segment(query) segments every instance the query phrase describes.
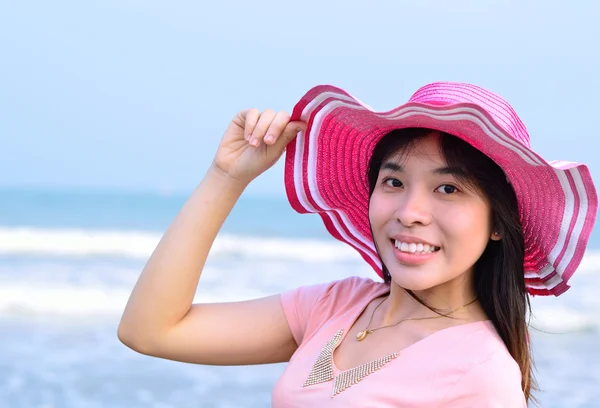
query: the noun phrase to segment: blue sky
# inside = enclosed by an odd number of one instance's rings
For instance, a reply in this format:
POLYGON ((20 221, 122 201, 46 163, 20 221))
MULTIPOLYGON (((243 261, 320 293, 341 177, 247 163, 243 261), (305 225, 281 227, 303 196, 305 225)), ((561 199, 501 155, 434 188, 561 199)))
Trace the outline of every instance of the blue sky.
MULTIPOLYGON (((518 111, 531 133, 533 146, 547 158, 586 162, 599 180, 597 123, 600 89, 600 26, 596 21, 600 8, 596 2, 427 0, 321 1, 284 2, 275 0, 202 2, 194 1, 171 2, 146 0, 62 1, 49 2, 22 0, 0 4, 0 186, 16 186, 189 192, 199 181, 210 162, 225 127, 237 111, 246 107, 290 109, 301 95, 315 84, 330 83, 344 88, 376 109, 387 110, 405 101, 420 85, 437 80, 465 81, 481 85, 505 97, 518 111)), ((283 194, 283 167, 281 162, 251 185, 252 193, 283 194)))

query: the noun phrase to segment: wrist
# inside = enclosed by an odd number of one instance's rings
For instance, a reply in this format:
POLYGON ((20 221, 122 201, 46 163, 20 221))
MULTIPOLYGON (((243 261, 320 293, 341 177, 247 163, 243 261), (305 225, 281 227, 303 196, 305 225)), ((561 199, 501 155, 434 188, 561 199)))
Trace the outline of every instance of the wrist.
POLYGON ((249 183, 235 178, 225 172, 213 163, 212 163, 208 169, 205 177, 214 182, 210 183, 231 192, 238 192, 240 195, 245 189, 249 183))

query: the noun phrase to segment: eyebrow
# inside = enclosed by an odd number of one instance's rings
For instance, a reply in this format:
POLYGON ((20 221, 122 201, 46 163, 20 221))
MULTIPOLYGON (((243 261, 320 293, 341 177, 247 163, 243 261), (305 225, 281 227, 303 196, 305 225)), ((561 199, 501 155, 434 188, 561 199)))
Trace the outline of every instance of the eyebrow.
MULTIPOLYGON (((465 177, 467 176, 464 170, 460 167, 444 166, 446 167, 437 168, 431 171, 433 175, 448 175, 465 177)), ((403 166, 399 164, 394 162, 386 161, 381 165, 381 169, 385 170, 389 170, 395 172, 403 172, 404 170, 403 166)))

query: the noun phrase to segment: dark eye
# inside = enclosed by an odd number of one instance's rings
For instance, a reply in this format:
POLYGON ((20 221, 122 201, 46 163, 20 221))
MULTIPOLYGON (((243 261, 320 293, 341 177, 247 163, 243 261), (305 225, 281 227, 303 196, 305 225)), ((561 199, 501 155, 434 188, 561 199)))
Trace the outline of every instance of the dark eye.
POLYGON ((399 188, 397 187, 402 187, 402 183, 397 179, 393 178, 385 178, 383 181, 383 182, 386 186, 399 188))
POLYGON ((455 186, 447 184, 443 185, 442 185, 435 190, 437 191, 444 194, 452 194, 457 192, 458 190, 455 186))

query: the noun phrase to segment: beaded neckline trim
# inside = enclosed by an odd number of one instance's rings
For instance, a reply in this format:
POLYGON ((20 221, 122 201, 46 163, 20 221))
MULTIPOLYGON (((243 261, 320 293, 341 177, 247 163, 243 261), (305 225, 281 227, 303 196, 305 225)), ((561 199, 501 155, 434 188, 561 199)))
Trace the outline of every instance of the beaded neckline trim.
POLYGON ((366 377, 374 372, 379 370, 385 365, 397 357, 400 353, 396 352, 386 356, 366 363, 351 369, 346 370, 335 376, 333 368, 333 354, 335 349, 341 340, 343 335, 344 329, 340 329, 325 345, 322 349, 309 375, 303 385, 305 387, 334 380, 332 398, 361 381, 366 377))

